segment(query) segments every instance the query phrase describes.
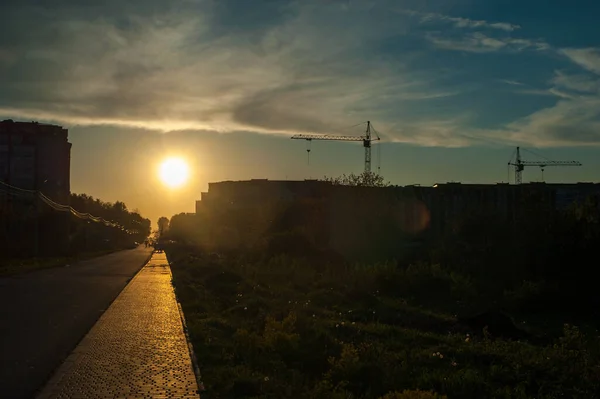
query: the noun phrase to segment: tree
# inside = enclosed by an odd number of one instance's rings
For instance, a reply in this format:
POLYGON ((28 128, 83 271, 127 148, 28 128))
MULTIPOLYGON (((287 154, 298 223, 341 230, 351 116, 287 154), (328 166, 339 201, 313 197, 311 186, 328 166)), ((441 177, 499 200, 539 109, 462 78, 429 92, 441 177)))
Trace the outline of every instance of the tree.
POLYGON ((163 216, 158 219, 158 231, 159 237, 166 233, 168 231, 169 227, 169 220, 168 218, 163 216))
POLYGON ((198 216, 194 213, 181 213, 173 216, 169 223, 169 238, 179 241, 183 242, 187 242, 195 239, 198 231, 198 216))
POLYGON ((364 172, 357 175, 353 173, 348 175, 344 174, 338 177, 329 177, 325 176, 322 181, 330 182, 334 185, 359 186, 372 187, 387 187, 391 186, 391 183, 386 181, 385 180, 382 175, 372 172, 364 172))

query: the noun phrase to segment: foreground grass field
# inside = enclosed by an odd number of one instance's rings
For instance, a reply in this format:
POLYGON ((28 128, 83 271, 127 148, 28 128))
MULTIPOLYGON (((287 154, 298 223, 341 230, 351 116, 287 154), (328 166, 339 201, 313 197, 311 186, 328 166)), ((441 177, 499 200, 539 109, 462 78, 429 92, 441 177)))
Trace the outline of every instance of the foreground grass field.
POLYGON ((263 258, 249 255, 217 255, 187 248, 172 248, 167 251, 172 267, 174 284, 186 318, 206 389, 203 398, 253 397, 268 398, 298 397, 304 398, 596 398, 600 389, 600 376, 598 336, 582 334, 577 327, 565 325, 562 333, 544 345, 498 339, 483 331, 481 335, 470 333, 458 324, 454 314, 463 302, 476 300, 478 294, 467 279, 436 266, 422 265, 400 270, 393 264, 354 266, 281 256, 263 258))

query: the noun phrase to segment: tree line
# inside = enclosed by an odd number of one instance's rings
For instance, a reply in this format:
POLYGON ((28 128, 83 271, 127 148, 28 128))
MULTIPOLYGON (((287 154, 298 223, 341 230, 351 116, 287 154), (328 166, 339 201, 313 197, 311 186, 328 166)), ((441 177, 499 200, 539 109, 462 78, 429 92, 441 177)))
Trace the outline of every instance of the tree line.
POLYGON ((118 224, 122 229, 75 218, 70 225, 70 247, 82 246, 88 250, 105 249, 116 249, 125 248, 142 242, 151 234, 151 219, 144 218, 137 209, 129 210, 126 204, 122 201, 106 202, 85 194, 72 194, 70 196, 70 206, 80 212, 90 214, 118 224))
POLYGON ((133 246, 135 242, 142 242, 150 233, 151 221, 141 216, 138 210, 129 210, 124 202, 118 201, 113 203, 104 201, 85 194, 72 193, 69 198, 68 206, 83 214, 88 214, 118 224, 120 228, 78 217, 65 209, 55 209, 43 203, 36 197, 10 197, 10 201, 3 201, 0 210, 0 248, 5 259, 44 256, 61 256, 74 255, 84 252, 121 249, 133 246))

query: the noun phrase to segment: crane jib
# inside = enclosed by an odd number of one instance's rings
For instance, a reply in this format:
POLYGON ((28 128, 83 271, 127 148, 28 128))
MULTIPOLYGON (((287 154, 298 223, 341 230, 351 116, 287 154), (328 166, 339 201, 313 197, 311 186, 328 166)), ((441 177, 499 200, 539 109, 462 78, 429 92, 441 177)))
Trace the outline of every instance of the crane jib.
MULTIPOLYGON (((522 173, 526 165, 527 166, 536 166, 541 168, 542 172, 542 180, 543 176, 544 168, 551 166, 582 166, 581 162, 575 161, 555 161, 547 159, 540 161, 525 161, 521 159, 520 147, 516 147, 516 149, 513 155, 508 163, 508 166, 514 166, 515 170, 515 184, 522 184, 522 173)), ((546 158, 537 154, 536 154, 529 150, 524 149, 525 151, 530 152, 535 155, 546 158)))
POLYGON ((380 138, 372 127, 371 122, 367 120, 366 124, 367 126, 364 136, 328 135, 326 134, 298 134, 291 137, 291 139, 299 139, 306 140, 309 142, 313 140, 345 141, 357 141, 362 142, 365 149, 365 172, 370 172, 371 166, 371 145, 372 141, 379 141, 380 138), (375 134, 375 138, 371 137, 372 130, 375 134))

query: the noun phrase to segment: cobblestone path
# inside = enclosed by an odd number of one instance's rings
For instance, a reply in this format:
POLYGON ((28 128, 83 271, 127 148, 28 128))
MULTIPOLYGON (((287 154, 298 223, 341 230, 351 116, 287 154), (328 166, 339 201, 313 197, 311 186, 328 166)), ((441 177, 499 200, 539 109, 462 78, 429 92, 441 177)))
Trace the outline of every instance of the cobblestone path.
POLYGON ((56 372, 40 393, 37 399, 62 398, 199 398, 198 388, 182 323, 171 280, 171 272, 164 253, 154 253, 151 259, 126 287, 76 348, 56 372))

